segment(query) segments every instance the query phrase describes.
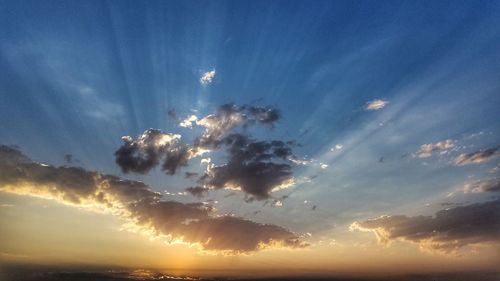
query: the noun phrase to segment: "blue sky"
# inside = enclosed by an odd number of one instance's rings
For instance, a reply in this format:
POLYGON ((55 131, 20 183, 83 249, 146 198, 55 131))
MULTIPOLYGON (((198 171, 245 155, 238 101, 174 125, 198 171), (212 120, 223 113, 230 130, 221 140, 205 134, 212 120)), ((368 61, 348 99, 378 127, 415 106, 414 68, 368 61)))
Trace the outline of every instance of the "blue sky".
MULTIPOLYGON (((203 130, 182 128, 167 115, 170 109, 181 119, 193 114, 200 118, 214 112, 220 105, 228 103, 272 106, 281 112, 282 118, 272 127, 250 128, 256 138, 294 140, 303 145, 294 149, 295 154, 309 162, 294 168, 295 185, 276 194, 289 196, 280 207, 264 206, 262 201, 242 203, 243 195, 224 197, 229 191, 217 191, 205 198, 176 195, 171 197, 182 202, 218 200, 218 209, 265 223, 275 223, 319 238, 349 235, 349 224, 386 214, 431 215, 444 208, 441 203, 467 203, 482 202, 498 195, 464 193, 465 185, 475 181, 498 178, 499 157, 468 165, 453 164, 459 155, 498 147, 500 143, 500 4, 495 1, 87 1, 0 1, 0 144, 16 145, 33 160, 58 166, 65 165, 64 154, 73 154, 74 165, 145 182, 157 191, 181 192, 191 183, 181 176, 166 176, 159 168, 146 175, 123 174, 115 163, 114 153, 122 144, 121 136, 136 136, 150 128, 180 134, 190 142, 203 130), (449 140, 453 147, 433 150, 429 157, 419 157, 420 146, 449 140), (200 77, 214 69, 215 75, 209 83, 200 83, 200 77), (374 100, 384 101, 382 108, 368 110, 367 105, 374 100)), ((197 160, 191 160, 193 169, 201 171, 197 160)))

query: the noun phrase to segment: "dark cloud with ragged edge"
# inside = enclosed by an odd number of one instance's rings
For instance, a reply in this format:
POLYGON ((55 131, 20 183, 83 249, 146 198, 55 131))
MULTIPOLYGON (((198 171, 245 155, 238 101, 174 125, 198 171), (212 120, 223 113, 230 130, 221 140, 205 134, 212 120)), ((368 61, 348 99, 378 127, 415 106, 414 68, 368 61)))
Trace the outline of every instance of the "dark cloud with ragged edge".
POLYGON ((465 153, 461 154, 454 159, 454 164, 460 166, 471 164, 477 164, 488 161, 489 160, 495 157, 496 157, 500 156, 500 152, 498 151, 498 147, 493 147, 495 148, 491 148, 470 153, 465 153))
POLYGON ((194 146, 203 149, 217 149, 224 136, 238 126, 246 127, 260 124, 273 126, 280 118, 281 116, 280 112, 276 109, 269 107, 245 106, 239 106, 232 104, 226 104, 219 107, 214 114, 209 115, 197 121, 196 124, 204 127, 205 129, 202 135, 196 139, 194 146))
POLYGON ((66 204, 103 210, 119 216, 123 219, 134 223, 137 227, 150 230, 159 235, 165 235, 174 239, 182 239, 187 243, 196 243, 206 250, 222 251, 232 253, 240 253, 259 250, 266 247, 279 246, 291 248, 306 247, 305 243, 301 241, 297 235, 286 229, 275 225, 261 224, 241 218, 223 215, 217 216, 214 209, 211 205, 200 203, 184 203, 173 201, 162 201, 159 193, 153 191, 145 184, 141 182, 121 179, 117 177, 75 167, 59 167, 33 162, 16 148, 5 146, 0 146, 0 191, 22 195, 35 196, 54 200, 66 204))
POLYGON ((226 104, 219 107, 214 113, 199 119, 193 114, 181 122, 180 126, 190 128, 195 124, 204 128, 200 136, 196 137, 192 146, 180 142, 181 135, 164 133, 155 129, 149 129, 135 140, 128 136, 123 137, 124 143, 115 153, 117 163, 125 173, 134 172, 143 174, 148 172, 162 162, 161 167, 169 175, 174 175, 180 167, 188 166, 189 159, 226 147, 228 155, 228 162, 219 166, 211 165, 203 175, 197 180, 202 187, 187 189, 190 193, 198 197, 206 193, 209 189, 236 188, 241 190, 253 198, 260 200, 270 198, 270 192, 284 188, 293 184, 292 166, 300 162, 292 152, 294 143, 279 140, 269 141, 257 141, 246 135, 232 132, 238 127, 243 128, 256 125, 273 126, 282 117, 279 111, 269 106, 265 107, 242 105, 226 104))
POLYGON ((255 141, 241 134, 231 134, 222 141, 227 148, 229 161, 225 165, 211 167, 200 179, 200 182, 211 188, 219 189, 227 187, 238 188, 259 200, 269 198, 271 190, 285 187, 293 182, 293 176, 291 163, 289 158, 293 156, 290 145, 282 141, 255 141))
POLYGON ((121 137, 124 142, 124 144, 115 152, 116 162, 121 168, 124 173, 134 172, 137 173, 144 174, 148 172, 153 168, 157 166, 162 158, 167 158, 163 168, 170 174, 174 174, 177 167, 185 163, 182 154, 184 150, 176 145, 180 138, 180 135, 171 134, 167 134, 155 129, 147 130, 135 140, 128 136, 121 137), (174 158, 178 163, 177 165, 173 165, 169 157, 174 158))
POLYGON ((208 188, 203 187, 199 186, 194 186, 196 187, 190 187, 186 188, 186 191, 192 195, 199 198, 203 197, 206 193, 208 193, 210 189, 208 188))
POLYGON ((433 216, 415 216, 411 217, 403 215, 385 216, 360 222, 355 222, 350 226, 351 230, 357 230, 373 232, 376 236, 379 242, 386 244, 394 240, 402 240, 417 243, 422 250, 426 250, 444 253, 453 253, 465 246, 473 244, 500 243, 500 199, 485 202, 451 208, 439 211, 433 216))

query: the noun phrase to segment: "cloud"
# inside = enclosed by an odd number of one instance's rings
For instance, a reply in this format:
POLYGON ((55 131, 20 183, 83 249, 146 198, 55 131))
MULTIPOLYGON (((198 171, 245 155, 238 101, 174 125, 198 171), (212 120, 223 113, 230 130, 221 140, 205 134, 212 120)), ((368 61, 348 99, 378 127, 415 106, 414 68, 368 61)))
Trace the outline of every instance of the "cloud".
POLYGON ((337 151, 342 149, 343 147, 343 145, 341 144, 336 144, 335 147, 330 149, 330 151, 337 151))
POLYGON ((385 107, 389 102, 384 100, 378 99, 374 99, 374 100, 367 102, 365 106, 365 110, 379 110, 385 107))
POLYGON ((477 164, 488 161, 490 159, 500 155, 499 151, 498 153, 498 148, 494 147, 496 148, 485 149, 487 150, 482 150, 470 153, 463 153, 458 156, 454 159, 454 164, 460 166, 471 164, 477 164))
POLYGON ((148 172, 159 164, 160 160, 165 159, 162 168, 168 174, 174 174, 178 167, 185 166, 192 155, 192 151, 186 146, 179 143, 181 136, 177 134, 167 134, 155 129, 147 129, 142 135, 138 136, 135 140, 129 136, 122 137, 124 144, 115 152, 116 162, 120 167, 124 173, 133 172, 143 174, 148 172))
POLYGON ((280 111, 270 107, 245 106, 239 106, 232 104, 224 104, 217 109, 215 113, 207 116, 196 122, 196 124, 205 128, 204 132, 196 141, 195 146, 207 150, 216 149, 219 145, 223 137, 238 126, 246 127, 258 124, 269 125, 273 126, 281 117, 280 111))
POLYGON ((65 154, 64 157, 65 162, 68 164, 72 164, 73 162, 73 155, 71 154, 65 154))
MULTIPOLYGON (((169 175, 174 175, 180 167, 187 166, 190 159, 225 147, 228 155, 228 162, 217 166, 212 163, 208 163, 206 173, 199 178, 198 182, 205 190, 225 188, 242 190, 253 199, 266 199, 270 197, 270 192, 285 188, 293 184, 292 165, 303 163, 292 152, 293 142, 285 142, 280 140, 266 141, 256 141, 243 134, 232 133, 237 127, 244 128, 256 125, 273 126, 281 117, 280 112, 274 108, 255 106, 226 104, 217 108, 216 112, 199 119, 193 115, 181 122, 181 126, 190 127, 194 124, 205 128, 200 136, 196 137, 192 145, 180 143, 181 136, 177 134, 165 133, 155 129, 149 129, 135 139, 129 136, 122 137, 124 144, 115 152, 116 162, 125 173, 134 172, 143 174, 147 173, 162 162, 161 167, 169 175)), ((191 190, 193 195, 200 196, 195 190, 191 190)), ((201 161, 206 164, 206 159, 201 161)))
POLYGON ((186 172, 184 174, 186 179, 187 178, 192 178, 198 176, 198 173, 194 172, 186 172))
POLYGON ((449 149, 451 149, 455 147, 455 141, 453 140, 448 139, 448 140, 441 141, 436 143, 425 144, 421 145, 420 149, 416 152, 417 156, 420 158, 426 158, 431 156, 433 152, 434 152, 438 151, 442 153, 446 153, 449 149))
POLYGON ((200 183, 208 187, 216 189, 224 188, 241 190, 259 200, 270 198, 270 193, 289 186, 293 183, 293 178, 291 162, 289 159, 293 156, 290 145, 281 141, 255 141, 241 134, 232 134, 224 139, 223 144, 227 147, 227 151, 229 155, 229 161, 223 165, 211 167, 200 179, 200 183))
POLYGON ((395 240, 399 240, 417 243, 422 250, 445 253, 454 253, 459 249, 470 244, 493 243, 500 243, 500 199, 488 202, 456 207, 439 211, 433 216, 419 216, 409 217, 404 215, 384 216, 361 222, 354 222, 350 227, 351 230, 357 230, 370 232, 374 233, 380 243, 387 244, 391 241, 395 240))
POLYGON ((200 82, 202 85, 206 85, 211 84, 216 74, 216 71, 214 70, 206 72, 200 77, 200 82))
POLYGON ((179 123, 180 128, 181 127, 188 128, 192 128, 193 123, 197 121, 199 121, 198 120, 197 116, 193 115, 190 115, 179 123))
POLYGON ((197 187, 192 187, 186 188, 186 191, 196 197, 200 198, 204 196, 210 190, 211 189, 202 187, 198 186, 195 186, 197 187))
POLYGON ((148 186, 140 182, 121 179, 115 176, 85 170, 81 168, 61 166, 57 167, 37 163, 32 161, 17 149, 5 146, 0 146, 0 191, 55 200, 65 204, 108 212, 119 216, 133 225, 135 229, 143 230, 151 235, 165 237, 172 241, 195 244, 206 250, 234 253, 250 252, 269 247, 279 247, 297 248, 306 246, 295 233, 278 226, 267 224, 261 224, 238 217, 226 216, 216 216, 214 208, 208 204, 198 203, 184 203, 173 201, 163 201, 160 194, 151 190, 148 186))
POLYGON ((474 193, 491 192, 500 192, 500 178, 494 178, 492 179, 488 179, 480 180, 470 183, 465 184, 464 187, 464 193, 468 193, 470 192, 474 193))

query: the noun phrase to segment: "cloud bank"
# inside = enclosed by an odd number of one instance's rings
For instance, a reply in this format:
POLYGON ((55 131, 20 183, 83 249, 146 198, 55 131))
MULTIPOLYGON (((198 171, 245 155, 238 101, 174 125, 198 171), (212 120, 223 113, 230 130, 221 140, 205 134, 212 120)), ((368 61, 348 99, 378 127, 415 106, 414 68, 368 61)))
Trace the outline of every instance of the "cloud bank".
MULTIPOLYGON (((299 248, 307 246, 296 234, 284 228, 274 225, 258 223, 237 217, 222 215, 216 215, 213 206, 201 203, 182 203, 174 201, 163 201, 160 194, 151 190, 148 186, 141 182, 124 180, 117 177, 79 168, 62 166, 58 167, 37 163, 32 161, 17 149, 6 146, 0 146, 0 191, 55 200, 65 204, 99 210, 112 213, 131 223, 137 228, 145 230, 155 236, 165 236, 171 241, 177 241, 197 245, 206 250, 219 251, 230 253, 241 253, 253 251, 268 247, 277 247, 299 248)), ((166 136, 156 132, 143 138, 144 143, 138 142, 133 147, 146 149, 161 150, 169 146, 172 140, 177 139, 171 135, 166 136)), ((125 140, 130 144, 134 141, 125 140)))
POLYGON ((380 243, 387 244, 391 241, 395 240, 399 240, 417 243, 422 250, 445 253, 454 253, 459 249, 465 246, 473 244, 496 243, 500 243, 500 200, 497 200, 452 208, 439 211, 433 216, 419 216, 409 217, 404 215, 384 216, 360 222, 354 222, 350 227, 351 230, 358 230, 374 233, 380 243))

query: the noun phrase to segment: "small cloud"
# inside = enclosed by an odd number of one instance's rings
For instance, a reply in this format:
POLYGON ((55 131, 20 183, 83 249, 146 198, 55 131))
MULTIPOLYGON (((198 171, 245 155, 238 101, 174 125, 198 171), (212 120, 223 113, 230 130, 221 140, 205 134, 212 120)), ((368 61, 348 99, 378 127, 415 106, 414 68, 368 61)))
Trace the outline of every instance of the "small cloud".
POLYGON ((198 186, 197 186, 195 187, 190 187, 186 189, 187 192, 194 196, 199 198, 203 197, 206 193, 208 193, 209 190, 210 189, 198 186))
POLYGON ((190 115, 190 116, 180 122, 179 125, 181 127, 188 128, 192 128, 193 123, 197 121, 198 119, 198 117, 194 115, 190 115))
POLYGON ((366 103, 365 110, 379 110, 385 107, 389 102, 384 100, 379 99, 375 99, 375 100, 370 101, 366 103))
POLYGON ((185 178, 193 178, 198 176, 198 173, 194 172, 185 172, 185 178))
POLYGON ((482 150, 470 153, 463 153, 458 156, 454 159, 454 164, 458 166, 461 166, 471 164, 478 164, 484 162, 485 162, 499 155, 500 155, 498 148, 489 148, 491 149, 482 150))
POLYGON ((71 154, 65 154, 64 156, 64 160, 65 160, 67 164, 72 164, 73 162, 73 155, 71 154))
POLYGON ((449 139, 435 143, 425 144, 421 145, 420 149, 416 152, 418 157, 421 158, 426 158, 431 156, 433 152, 439 151, 441 155, 442 154, 455 147, 455 145, 456 141, 449 139))
POLYGON ((499 192, 500 190, 500 178, 496 178, 492 179, 488 179, 480 180, 470 183, 465 184, 464 187, 464 193, 469 193, 469 192, 473 193, 494 192, 499 192))
POLYGON ((283 205, 282 201, 278 200, 275 200, 272 204, 273 207, 282 207, 283 205))
POLYGON ((213 80, 216 74, 216 71, 214 70, 206 72, 201 76, 200 81, 200 83, 203 85, 207 85, 211 83, 213 80))
POLYGON ((320 165, 321 169, 325 169, 328 168, 329 165, 328 164, 320 163, 320 165))

